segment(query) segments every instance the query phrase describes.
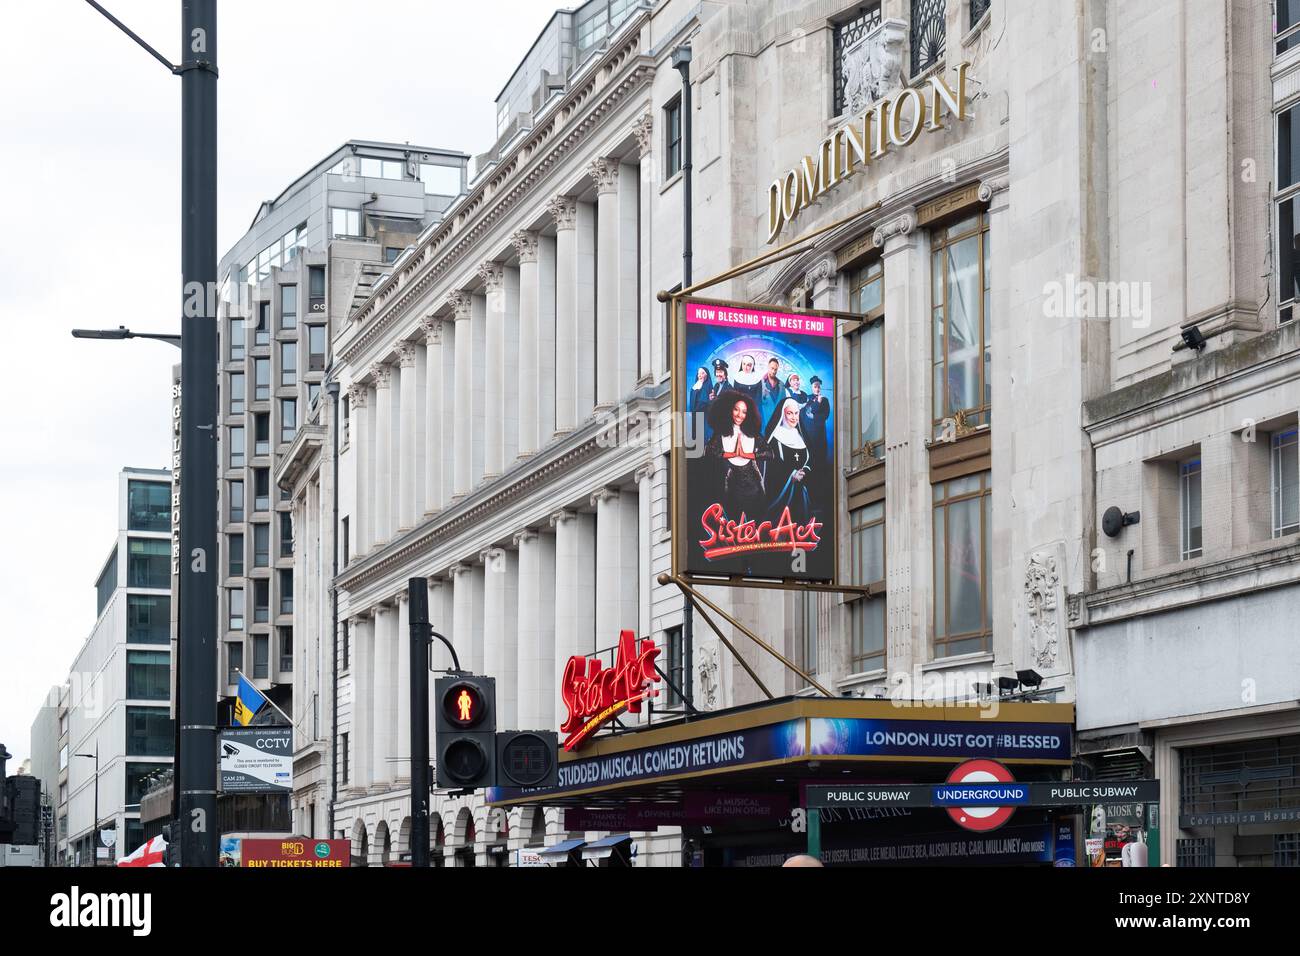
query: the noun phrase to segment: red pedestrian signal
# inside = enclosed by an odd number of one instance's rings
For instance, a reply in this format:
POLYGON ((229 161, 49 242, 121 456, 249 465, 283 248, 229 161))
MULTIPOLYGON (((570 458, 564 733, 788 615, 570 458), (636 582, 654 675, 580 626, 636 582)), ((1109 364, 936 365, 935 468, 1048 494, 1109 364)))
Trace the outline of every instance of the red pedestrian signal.
POLYGON ((443 689, 441 696, 441 705, 447 720, 451 725, 463 729, 476 727, 483 719, 485 708, 485 702, 481 689, 473 682, 460 680, 443 689))

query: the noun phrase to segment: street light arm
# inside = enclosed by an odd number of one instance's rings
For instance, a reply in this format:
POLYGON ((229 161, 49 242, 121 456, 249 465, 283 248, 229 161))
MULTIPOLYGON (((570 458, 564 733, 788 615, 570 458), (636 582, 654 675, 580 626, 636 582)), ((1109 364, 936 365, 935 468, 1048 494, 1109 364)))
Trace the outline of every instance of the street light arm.
POLYGON ((132 333, 127 337, 151 339, 166 342, 180 349, 182 340, 180 335, 172 334, 140 333, 132 333))
POLYGON ((120 340, 134 338, 152 339, 166 342, 180 348, 182 340, 180 335, 153 333, 134 333, 120 325, 116 330, 72 329, 71 333, 74 338, 109 340, 120 340))
POLYGON ((89 4, 165 66, 172 74, 178 74, 181 70, 174 65, 165 57, 102 6, 94 0, 86 0, 89 4))

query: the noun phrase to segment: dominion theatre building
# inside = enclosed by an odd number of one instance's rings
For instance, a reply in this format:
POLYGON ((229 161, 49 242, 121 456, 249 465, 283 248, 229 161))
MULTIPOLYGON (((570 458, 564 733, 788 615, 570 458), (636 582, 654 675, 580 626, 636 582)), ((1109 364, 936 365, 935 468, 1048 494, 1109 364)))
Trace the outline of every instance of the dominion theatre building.
MULTIPOLYGON (((995 779, 1034 783, 1159 776, 1161 797, 1145 805, 1151 863, 1183 850, 1176 752, 1157 760, 1156 724, 1188 713, 1126 717, 1111 696, 1084 689, 1121 679, 1139 697, 1116 636, 1096 623, 1147 614, 1123 587, 1167 580, 1210 552, 1210 494, 1246 495, 1208 450, 1224 416, 1184 420, 1188 389, 1212 403, 1217 377, 1283 376, 1256 415, 1282 451, 1251 460, 1259 509, 1294 496, 1296 387, 1278 366, 1294 335, 1266 284, 1272 130, 1268 3, 1216 0, 1193 19, 1180 3, 1051 5, 988 0, 601 3, 557 13, 497 99, 500 137, 463 195, 331 334, 332 366, 342 387, 338 601, 344 651, 309 694, 338 695, 333 832, 375 864, 407 850, 406 579, 427 577, 433 626, 454 641, 467 668, 496 676, 501 726, 573 730, 593 715, 574 701, 570 658, 596 658, 625 678, 653 641, 653 695, 562 754, 556 788, 433 796, 435 856, 450 865, 538 862, 655 865, 770 865, 812 846, 829 864, 1083 862, 1088 806, 1022 806, 996 830, 965 826, 945 808, 878 804, 809 810, 826 788, 941 783, 968 761, 993 762, 995 779), (753 562, 702 568, 753 532, 689 512, 699 457, 716 463, 723 515, 776 498, 814 530, 820 575, 753 562), (741 319, 820 336, 783 350, 778 333, 727 338, 741 319), (1249 143, 1260 175, 1239 176, 1241 144, 1249 143)), ((1231 667, 1281 669, 1262 730, 1253 711, 1232 714, 1237 734, 1286 741, 1282 700, 1298 698, 1295 667, 1244 646, 1231 667)), ((328 529, 330 512, 312 486, 331 467, 329 430, 282 471, 300 520, 328 529)), ((1142 662, 1143 681, 1169 683, 1174 644, 1142 662)), ((1199 612, 1203 594, 1148 588, 1199 612)), ((1251 554, 1290 546, 1267 533, 1251 554)))

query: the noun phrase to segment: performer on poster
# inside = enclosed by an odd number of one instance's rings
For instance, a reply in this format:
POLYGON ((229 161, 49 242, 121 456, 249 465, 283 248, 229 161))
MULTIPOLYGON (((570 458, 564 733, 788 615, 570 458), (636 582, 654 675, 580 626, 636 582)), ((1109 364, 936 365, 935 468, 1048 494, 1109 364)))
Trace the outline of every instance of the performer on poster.
POLYGON ((756 363, 752 354, 742 354, 740 362, 740 368, 735 377, 734 387, 753 398, 756 404, 758 404, 761 390, 761 378, 756 371, 756 363))
POLYGON ((725 360, 719 358, 714 360, 713 365, 715 380, 710 392, 709 401, 715 400, 725 391, 735 389, 728 376, 729 366, 725 360))
POLYGON ((804 523, 812 516, 813 506, 811 491, 813 464, 808 441, 802 429, 800 405, 794 398, 787 398, 768 427, 766 438, 769 458, 765 470, 765 483, 771 497, 767 512, 768 520, 779 521, 785 509, 789 509, 791 518, 797 523, 804 523))
POLYGON ((780 362, 778 358, 773 357, 768 360, 766 373, 760 381, 760 391, 757 397, 760 407, 761 420, 765 423, 771 420, 782 400, 784 392, 784 386, 779 377, 780 362))
POLYGON ((802 430, 811 452, 814 463, 820 466, 824 463, 829 464, 827 430, 827 424, 831 411, 829 398, 821 393, 822 379, 815 374, 810 380, 811 394, 808 400, 802 407, 800 413, 802 430))
POLYGON ((766 506, 763 476, 758 463, 768 459, 769 453, 759 431, 758 408, 751 397, 734 388, 720 394, 710 405, 709 421, 714 433, 705 446, 705 457, 716 464, 718 496, 727 518, 734 521, 755 520, 764 513, 766 506))
POLYGON ((801 406, 808 401, 808 394, 801 389, 801 378, 798 373, 792 373, 787 377, 785 385, 784 397, 788 398, 792 398, 801 406))
POLYGON ((696 379, 692 386, 688 397, 686 423, 687 434, 694 440, 699 432, 703 430, 700 423, 707 417, 707 413, 710 402, 711 387, 708 370, 704 365, 697 368, 696 379))

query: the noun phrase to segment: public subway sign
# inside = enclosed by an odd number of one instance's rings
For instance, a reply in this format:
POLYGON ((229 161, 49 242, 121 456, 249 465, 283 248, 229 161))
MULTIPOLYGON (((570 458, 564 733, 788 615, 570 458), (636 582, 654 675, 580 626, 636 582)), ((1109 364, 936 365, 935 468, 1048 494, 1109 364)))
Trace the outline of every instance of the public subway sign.
POLYGON ((643 638, 638 646, 632 630, 621 630, 613 668, 605 668, 600 659, 574 656, 566 663, 561 685, 561 693, 568 715, 560 730, 567 735, 563 745, 564 751, 572 751, 610 720, 625 712, 640 713, 642 700, 658 693, 653 685, 661 680, 653 662, 660 652, 651 638, 643 638))
POLYGON ((806 155, 792 168, 773 181, 768 190, 769 244, 777 239, 785 225, 822 195, 893 149, 910 147, 923 133, 945 129, 942 120, 946 113, 963 122, 968 118, 968 61, 957 65, 955 89, 939 76, 929 77, 923 87, 901 89, 890 96, 876 101, 861 114, 842 125, 823 140, 811 155, 806 155))

